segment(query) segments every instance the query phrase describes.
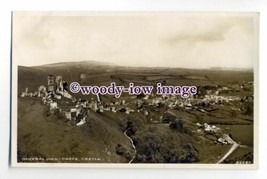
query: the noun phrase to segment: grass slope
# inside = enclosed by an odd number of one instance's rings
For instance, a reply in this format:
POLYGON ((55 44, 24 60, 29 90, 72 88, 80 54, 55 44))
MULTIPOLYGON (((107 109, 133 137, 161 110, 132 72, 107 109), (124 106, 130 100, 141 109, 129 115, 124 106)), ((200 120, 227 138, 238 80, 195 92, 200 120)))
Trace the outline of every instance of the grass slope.
POLYGON ((92 113, 87 120, 89 122, 82 126, 76 126, 65 120, 60 118, 54 114, 47 115, 47 107, 41 103, 39 98, 19 98, 18 103, 18 116, 18 161, 21 161, 22 157, 41 157, 45 158, 50 157, 62 158, 69 157, 77 157, 79 160, 74 162, 86 162, 79 159, 84 158, 100 158, 100 161, 86 161, 88 162, 115 163, 119 162, 124 163, 129 161, 116 154, 116 147, 118 143, 122 143, 127 150, 132 154, 134 152, 128 139, 124 136, 123 132, 116 123, 109 119, 99 115, 101 114, 92 113))

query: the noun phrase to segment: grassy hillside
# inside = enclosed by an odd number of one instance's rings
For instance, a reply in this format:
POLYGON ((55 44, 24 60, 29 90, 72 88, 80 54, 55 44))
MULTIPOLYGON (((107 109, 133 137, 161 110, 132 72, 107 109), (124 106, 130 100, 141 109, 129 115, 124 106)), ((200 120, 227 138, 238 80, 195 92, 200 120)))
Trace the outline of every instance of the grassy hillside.
POLYGON ((51 157, 59 158, 76 157, 80 160, 74 162, 91 162, 98 163, 96 162, 107 163, 124 163, 130 161, 122 156, 116 154, 116 146, 122 143, 132 157, 133 151, 130 141, 124 136, 123 131, 116 123, 108 118, 92 112, 85 125, 81 126, 72 125, 71 122, 59 117, 55 114, 50 114, 46 106, 42 105, 39 98, 20 98, 18 102, 18 159, 20 162, 22 157, 42 157, 46 158, 51 157), (82 161, 81 158, 86 158, 99 158, 102 160, 82 161))

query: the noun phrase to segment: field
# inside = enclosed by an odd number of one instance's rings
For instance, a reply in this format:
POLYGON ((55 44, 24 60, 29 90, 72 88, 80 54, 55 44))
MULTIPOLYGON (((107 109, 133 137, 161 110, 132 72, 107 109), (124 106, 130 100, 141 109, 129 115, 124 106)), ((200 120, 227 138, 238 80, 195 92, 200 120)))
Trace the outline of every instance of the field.
MULTIPOLYGON (((233 141, 239 145, 223 163, 229 163, 244 162, 253 163, 254 134, 253 101, 253 71, 249 70, 225 69, 198 69, 126 67, 87 61, 83 62, 60 63, 33 67, 18 67, 18 162, 61 162, 94 163, 216 163, 230 150, 233 141), (189 85, 197 86, 199 93, 185 100, 179 96, 163 96, 152 95, 145 97, 144 95, 134 96, 124 94, 118 99, 109 95, 101 96, 101 104, 97 103, 98 110, 102 106, 105 110, 100 112, 89 107, 85 125, 77 126, 75 121, 66 119, 61 111, 51 111, 48 106, 43 104, 41 98, 35 97, 20 97, 27 87, 29 92, 35 92, 41 84, 47 87, 47 76, 52 74, 56 76, 60 75, 68 84, 75 81, 83 85, 108 85, 115 81, 117 85, 128 86, 131 81, 136 85, 148 85, 155 86, 159 81, 163 85, 172 85, 176 86, 189 85), (227 135, 232 138, 220 143, 220 139, 227 135), (116 108, 116 112, 112 111, 112 107, 116 108), (35 157, 39 160, 30 160, 35 157), (131 112, 125 113, 130 108, 131 112)), ((67 99, 54 99, 62 111, 67 111, 71 108, 75 107, 76 103, 67 99)), ((97 99, 95 95, 83 95, 79 93, 75 94, 70 93, 76 99, 80 98, 92 104, 97 99)))

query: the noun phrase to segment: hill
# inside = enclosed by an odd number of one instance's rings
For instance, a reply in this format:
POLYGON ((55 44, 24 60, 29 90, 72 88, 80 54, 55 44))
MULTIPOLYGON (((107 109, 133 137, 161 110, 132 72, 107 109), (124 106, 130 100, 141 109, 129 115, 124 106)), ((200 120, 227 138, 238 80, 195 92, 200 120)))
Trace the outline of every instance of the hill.
MULTIPOLYGON (((129 152, 130 159, 134 153, 132 146, 128 138, 125 137, 123 133, 124 131, 111 119, 96 113, 92 112, 88 118, 86 124, 78 127, 62 117, 55 114, 49 113, 47 106, 41 104, 39 98, 20 98, 18 102, 18 159, 21 163, 22 158, 33 157, 52 158, 56 158, 63 162, 61 158, 70 158, 77 157, 78 161, 74 160, 70 162, 111 163, 126 163, 131 160, 116 154, 116 146, 121 143, 125 149, 129 152), (86 161, 81 158, 91 158, 91 160, 86 161)), ((58 161, 50 161, 53 162, 60 162, 58 161)))

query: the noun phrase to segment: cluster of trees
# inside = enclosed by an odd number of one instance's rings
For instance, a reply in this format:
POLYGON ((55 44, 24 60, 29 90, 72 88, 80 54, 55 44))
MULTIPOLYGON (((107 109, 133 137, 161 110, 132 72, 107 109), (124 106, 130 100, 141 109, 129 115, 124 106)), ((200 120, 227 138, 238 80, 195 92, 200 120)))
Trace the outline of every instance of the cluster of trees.
POLYGON ((254 112, 253 108, 254 108, 253 102, 247 102, 249 103, 245 103, 241 108, 241 111, 243 111, 243 114, 252 116, 254 112))
POLYGON ((120 144, 119 143, 116 147, 116 152, 118 155, 122 155, 123 156, 128 160, 130 160, 132 158, 132 154, 126 149, 126 147, 120 144))
POLYGON ((192 163, 198 161, 198 152, 196 148, 190 143, 181 143, 182 139, 179 142, 179 137, 173 135, 176 135, 172 133, 166 134, 160 133, 156 130, 153 132, 147 130, 145 131, 138 131, 133 138, 137 150, 137 154, 135 162, 142 163, 192 163))
MULTIPOLYGON (((132 138, 137 152, 136 156, 133 162, 138 163, 193 163, 198 161, 198 153, 197 149, 193 146, 193 142, 190 133, 189 133, 185 123, 182 119, 177 119, 169 121, 169 129, 162 130, 156 126, 146 125, 143 119, 128 119, 126 120, 122 120, 120 124, 123 130, 127 130, 127 135, 132 138)), ((118 155, 124 155, 128 152, 124 146, 119 144, 116 149, 118 155)))

